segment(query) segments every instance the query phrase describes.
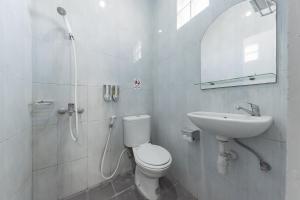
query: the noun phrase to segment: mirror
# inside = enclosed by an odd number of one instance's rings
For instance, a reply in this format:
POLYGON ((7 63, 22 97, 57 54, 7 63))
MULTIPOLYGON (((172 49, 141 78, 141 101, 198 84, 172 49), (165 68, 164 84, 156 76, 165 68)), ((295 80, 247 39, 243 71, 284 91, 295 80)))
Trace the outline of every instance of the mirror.
POLYGON ((201 42, 201 89, 206 89, 224 87, 270 83, 276 83, 276 2, 273 0, 251 0, 249 1, 244 1, 232 7, 219 16, 208 28, 201 42))

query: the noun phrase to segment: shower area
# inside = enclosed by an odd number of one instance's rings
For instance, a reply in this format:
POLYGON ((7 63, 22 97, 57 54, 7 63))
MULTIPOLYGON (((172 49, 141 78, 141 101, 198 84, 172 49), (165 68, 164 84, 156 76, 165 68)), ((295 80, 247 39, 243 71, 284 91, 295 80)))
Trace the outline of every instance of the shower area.
MULTIPOLYGON (((122 153, 122 158, 118 165, 118 159, 123 149, 123 141, 122 116, 140 113, 151 113, 152 109, 151 98, 151 49, 150 45, 152 20, 150 16, 151 10, 151 4, 148 0, 134 1, 101 1, 97 0, 81 1, 44 1, 32 0, 29 8, 32 21, 32 78, 32 120, 33 162, 33 200, 52 200, 69 198, 87 189, 95 188, 102 183, 106 183, 108 176, 115 175, 114 170, 119 165, 118 174, 125 174, 131 172, 132 165, 127 152, 122 153), (106 101, 103 97, 103 85, 118 85, 121 89, 119 102, 106 101), (109 124, 112 116, 116 116, 108 146, 106 143, 109 132, 109 124), (138 89, 133 89, 135 79, 143 80, 143 86, 138 89), (106 149, 105 160, 101 162, 104 149, 106 149), (100 168, 101 168, 104 176, 101 175, 100 168)), ((118 189, 118 185, 114 186, 118 189)))

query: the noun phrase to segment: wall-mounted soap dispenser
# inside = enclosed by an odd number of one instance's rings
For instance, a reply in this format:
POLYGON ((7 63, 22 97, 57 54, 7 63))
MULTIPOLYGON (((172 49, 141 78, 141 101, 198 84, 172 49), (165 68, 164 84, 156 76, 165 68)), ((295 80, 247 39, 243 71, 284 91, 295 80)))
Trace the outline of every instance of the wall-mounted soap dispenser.
POLYGON ((112 100, 112 86, 110 85, 103 85, 103 97, 105 102, 111 102, 112 100))
POLYGON ((113 85, 112 88, 112 99, 114 102, 118 102, 119 98, 120 89, 118 85, 113 85))
POLYGON ((113 102, 118 102, 120 93, 120 89, 118 85, 103 85, 103 97, 105 102, 110 102, 115 101, 113 102))

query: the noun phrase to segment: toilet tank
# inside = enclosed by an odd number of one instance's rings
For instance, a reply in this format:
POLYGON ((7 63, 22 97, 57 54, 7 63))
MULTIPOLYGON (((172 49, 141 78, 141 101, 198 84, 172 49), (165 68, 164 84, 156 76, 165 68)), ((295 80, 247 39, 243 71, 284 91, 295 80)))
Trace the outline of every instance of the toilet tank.
POLYGON ((123 118, 124 132, 124 142, 125 146, 130 147, 135 147, 142 144, 147 143, 150 141, 151 130, 150 125, 151 127, 151 116, 147 115, 138 115, 136 116, 131 116, 125 117, 123 118))

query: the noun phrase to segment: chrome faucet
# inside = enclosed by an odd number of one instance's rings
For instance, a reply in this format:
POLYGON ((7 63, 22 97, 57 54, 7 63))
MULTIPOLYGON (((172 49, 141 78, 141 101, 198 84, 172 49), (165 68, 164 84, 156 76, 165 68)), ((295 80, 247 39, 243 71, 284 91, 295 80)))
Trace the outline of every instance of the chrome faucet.
POLYGON ((246 112, 252 116, 261 116, 260 111, 260 109, 258 105, 251 103, 247 103, 250 105, 251 109, 251 110, 245 108, 241 106, 237 106, 236 109, 238 110, 242 110, 246 112))

